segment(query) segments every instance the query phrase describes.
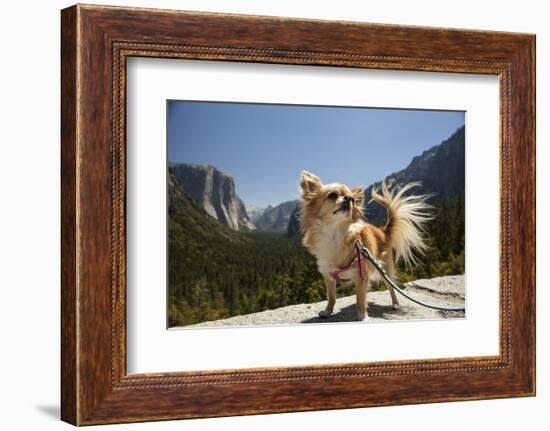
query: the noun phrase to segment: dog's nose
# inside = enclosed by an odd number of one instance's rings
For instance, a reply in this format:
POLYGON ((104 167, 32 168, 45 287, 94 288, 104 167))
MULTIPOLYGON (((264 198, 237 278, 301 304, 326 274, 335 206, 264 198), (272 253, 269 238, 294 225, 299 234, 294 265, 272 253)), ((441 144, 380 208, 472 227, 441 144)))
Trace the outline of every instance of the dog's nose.
POLYGON ((346 209, 350 209, 354 199, 348 196, 343 196, 343 201, 341 204, 341 208, 346 209))

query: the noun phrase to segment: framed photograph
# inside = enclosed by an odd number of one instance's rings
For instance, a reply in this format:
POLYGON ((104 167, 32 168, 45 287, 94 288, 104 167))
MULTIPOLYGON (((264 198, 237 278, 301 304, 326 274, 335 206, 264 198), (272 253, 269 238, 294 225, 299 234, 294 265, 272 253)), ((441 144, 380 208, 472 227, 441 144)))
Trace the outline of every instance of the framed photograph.
MULTIPOLYGON (((220 102, 169 100, 167 105, 168 281, 168 325, 169 329, 339 322, 432 319, 464 317, 465 287, 465 111, 448 111, 220 102), (362 310, 354 309, 359 262, 354 241, 346 243, 345 235, 353 235, 376 249, 392 279, 410 280, 407 290, 428 298, 437 308, 427 308, 418 303, 402 305, 391 287, 377 283, 380 276, 371 264, 362 275, 371 290, 362 310), (335 304, 324 301, 327 289, 342 296, 335 304), (403 168, 378 183, 374 181, 401 164, 403 168), (374 183, 367 187, 349 187, 334 180, 345 179, 347 184, 374 183), (446 302, 458 306, 458 311, 447 312, 446 302), (332 180, 324 185, 318 175, 332 180)), ((138 204, 143 199, 145 209, 150 198, 136 192, 137 219, 143 213, 138 204)), ((143 259, 148 262, 158 252, 148 248, 143 259)), ((141 225, 133 216, 126 219, 137 223, 136 233, 141 225)), ((141 257, 137 246, 132 251, 141 257)), ((137 275, 136 284, 145 276, 137 275)))
POLYGON ((62 10, 61 42, 62 56, 62 350, 61 417, 66 422, 83 425, 527 396, 535 395, 535 35, 523 34, 81 5, 62 10))

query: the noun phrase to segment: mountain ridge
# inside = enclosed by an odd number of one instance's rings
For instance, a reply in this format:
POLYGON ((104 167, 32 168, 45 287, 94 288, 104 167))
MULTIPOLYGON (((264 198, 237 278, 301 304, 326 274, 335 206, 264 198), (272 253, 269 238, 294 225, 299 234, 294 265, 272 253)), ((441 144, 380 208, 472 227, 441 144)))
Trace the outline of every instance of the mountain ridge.
MULTIPOLYGON (((390 186, 402 186, 410 182, 421 182, 420 186, 414 189, 414 194, 432 194, 430 202, 438 202, 444 197, 452 198, 465 193, 465 126, 461 126, 446 139, 439 144, 435 145, 412 158, 411 162, 403 169, 386 176, 386 183, 390 186)), ((379 187, 383 181, 376 181, 365 189, 365 199, 364 216, 370 222, 380 225, 386 221, 387 213, 385 209, 371 200, 371 192, 373 187, 379 187)), ((290 216, 287 232, 287 236, 295 236, 300 234, 299 205, 290 216)))
MULTIPOLYGON (((433 146, 414 157, 406 167, 385 177, 386 184, 393 187, 397 186, 401 187, 410 182, 418 182, 421 184, 410 192, 417 194, 431 194, 429 202, 439 202, 443 197, 452 198, 465 193, 465 126, 461 126, 454 133, 437 145, 433 146)), ((377 181, 365 189, 365 218, 379 223, 386 218, 386 210, 379 205, 371 201, 371 192, 374 187, 380 187, 383 181, 377 181)))
POLYGON ((291 216, 294 210, 298 205, 298 200, 292 200, 290 201, 286 201, 275 206, 269 205, 264 211, 261 216, 256 219, 255 222, 256 228, 261 231, 270 232, 286 232, 288 228, 288 224, 291 216))
POLYGON ((236 231, 243 230, 247 231, 254 230, 255 227, 250 218, 243 202, 237 194, 233 177, 211 165, 207 164, 173 163, 171 161, 168 165, 168 171, 182 187, 190 197, 204 209, 206 213, 228 227, 236 231))

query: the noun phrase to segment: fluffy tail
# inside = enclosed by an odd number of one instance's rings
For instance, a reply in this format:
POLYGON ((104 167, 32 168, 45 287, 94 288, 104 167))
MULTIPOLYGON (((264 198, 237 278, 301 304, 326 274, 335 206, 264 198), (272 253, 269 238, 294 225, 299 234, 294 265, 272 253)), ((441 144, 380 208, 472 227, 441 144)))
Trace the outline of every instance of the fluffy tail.
POLYGON ((413 266, 417 261, 416 254, 423 254, 427 248, 424 236, 425 223, 432 218, 429 210, 433 207, 426 202, 430 195, 414 195, 410 194, 406 195, 411 189, 420 185, 419 183, 409 183, 401 188, 389 190, 384 179, 379 192, 378 188, 373 187, 371 195, 373 200, 387 209, 388 215, 388 220, 385 227, 386 234, 389 235, 395 255, 395 260, 396 264, 402 257, 407 267, 413 266))

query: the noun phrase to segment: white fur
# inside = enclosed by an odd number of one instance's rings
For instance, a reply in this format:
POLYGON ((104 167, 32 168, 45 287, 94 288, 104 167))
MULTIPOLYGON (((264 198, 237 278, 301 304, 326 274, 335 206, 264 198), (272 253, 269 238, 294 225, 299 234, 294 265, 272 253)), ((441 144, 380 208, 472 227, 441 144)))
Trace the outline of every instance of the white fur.
MULTIPOLYGON (((320 273, 328 276, 329 272, 336 270, 343 262, 338 262, 337 257, 340 253, 340 251, 344 245, 344 239, 349 235, 357 236, 366 223, 361 221, 348 225, 345 223, 322 224, 317 235, 318 239, 312 251, 317 258, 317 263, 320 273)), ((341 274, 345 278, 350 278, 352 271, 357 271, 356 266, 341 274)))
POLYGON ((424 241, 423 235, 425 222, 433 218, 429 212, 431 206, 425 202, 431 195, 411 195, 405 196, 404 193, 419 185, 419 183, 410 183, 405 185, 396 192, 396 188, 389 190, 384 180, 381 187, 381 196, 376 188, 372 188, 372 197, 374 201, 387 208, 388 214, 388 225, 391 224, 389 231, 391 237, 392 245, 395 251, 395 262, 402 258, 408 267, 412 267, 417 261, 415 253, 423 254, 427 247, 424 241))

